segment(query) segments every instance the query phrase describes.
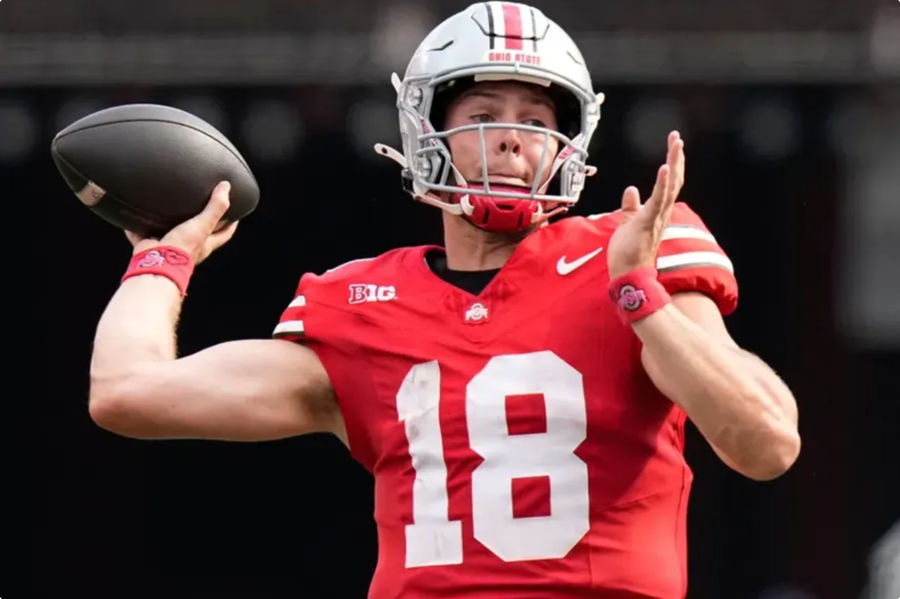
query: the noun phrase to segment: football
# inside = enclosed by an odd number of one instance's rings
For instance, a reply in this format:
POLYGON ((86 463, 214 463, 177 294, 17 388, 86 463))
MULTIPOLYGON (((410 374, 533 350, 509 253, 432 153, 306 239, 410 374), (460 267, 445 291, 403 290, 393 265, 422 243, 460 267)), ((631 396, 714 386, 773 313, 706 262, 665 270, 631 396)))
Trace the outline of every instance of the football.
POLYGON ((169 106, 153 104, 124 104, 100 110, 77 120, 57 133, 51 142, 51 157, 68 186, 85 206, 113 225, 145 236, 160 237, 177 225, 201 212, 208 202, 212 191, 219 181, 228 180, 231 184, 230 205, 221 225, 244 218, 256 208, 260 194, 258 184, 247 163, 231 142, 209 123, 188 112, 169 106))

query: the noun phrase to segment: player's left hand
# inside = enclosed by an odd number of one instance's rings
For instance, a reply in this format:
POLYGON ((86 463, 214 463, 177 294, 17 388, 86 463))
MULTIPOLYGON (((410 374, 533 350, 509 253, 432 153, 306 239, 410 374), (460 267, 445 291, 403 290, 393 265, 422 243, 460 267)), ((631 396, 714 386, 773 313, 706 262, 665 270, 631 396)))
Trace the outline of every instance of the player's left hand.
POLYGON ((636 268, 648 266, 655 267, 657 253, 662 234, 669 221, 672 209, 684 182, 685 157, 683 149, 684 143, 678 131, 671 131, 668 137, 667 163, 660 167, 652 194, 642 206, 638 189, 633 186, 627 187, 623 194, 620 223, 610 239, 607 251, 607 260, 610 279, 615 278, 636 268))

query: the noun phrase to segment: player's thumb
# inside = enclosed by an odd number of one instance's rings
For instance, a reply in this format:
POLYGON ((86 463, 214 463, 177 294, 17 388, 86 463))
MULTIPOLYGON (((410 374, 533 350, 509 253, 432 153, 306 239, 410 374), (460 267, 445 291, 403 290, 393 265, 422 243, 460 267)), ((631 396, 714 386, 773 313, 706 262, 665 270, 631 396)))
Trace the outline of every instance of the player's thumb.
POLYGON ((621 209, 625 212, 630 213, 636 213, 640 208, 640 195, 638 189, 633 186, 628 186, 623 193, 621 209))
POLYGON ((208 231, 213 232, 229 207, 230 203, 229 195, 231 186, 228 181, 222 181, 214 188, 209 201, 200 216, 200 218, 208 231))

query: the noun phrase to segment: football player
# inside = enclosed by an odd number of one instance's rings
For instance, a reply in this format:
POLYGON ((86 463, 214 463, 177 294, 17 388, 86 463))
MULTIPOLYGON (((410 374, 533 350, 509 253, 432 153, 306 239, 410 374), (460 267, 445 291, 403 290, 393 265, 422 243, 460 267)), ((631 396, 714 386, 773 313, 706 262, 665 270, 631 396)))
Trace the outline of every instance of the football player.
POLYGON ((683 455, 685 421, 689 417, 725 464, 753 480, 768 481, 786 472, 798 455, 797 407, 791 392, 769 366, 734 342, 722 319, 736 308, 738 293, 732 263, 702 219, 678 196, 685 177, 684 141, 676 130, 668 136, 666 159, 645 202, 635 187, 626 188, 618 210, 587 217, 562 216, 577 200, 593 168, 586 163, 588 145, 599 119, 603 95, 594 92, 583 56, 568 35, 540 11, 520 3, 476 3, 439 24, 417 48, 402 79, 394 77, 403 151, 377 145, 377 151, 400 162, 407 193, 442 210, 444 245, 401 248, 303 277, 268 339, 234 340, 177 358, 174 332, 192 268, 233 236, 237 227, 216 228, 228 205, 228 183, 217 186, 204 212, 156 240, 127 234, 134 245, 132 261, 98 325, 91 367, 90 412, 97 425, 125 436, 146 439, 198 438, 245 441, 277 439, 317 431, 333 432, 374 476, 379 554, 369 598, 682 598, 687 593, 686 515, 693 474, 683 455))

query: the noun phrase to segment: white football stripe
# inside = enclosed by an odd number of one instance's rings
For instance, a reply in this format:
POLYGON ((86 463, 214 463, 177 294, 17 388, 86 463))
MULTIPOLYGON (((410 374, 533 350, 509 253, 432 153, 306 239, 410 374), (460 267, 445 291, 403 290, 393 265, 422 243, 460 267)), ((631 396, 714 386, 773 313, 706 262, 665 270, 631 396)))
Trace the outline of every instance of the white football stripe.
POLYGON ((733 273, 733 263, 725 256, 715 252, 686 252, 657 258, 657 270, 660 271, 699 266, 714 265, 725 269, 733 273))
POLYGON ((304 334, 304 325, 302 320, 294 320, 292 321, 285 321, 278 324, 273 331, 273 335, 294 334, 304 334))
POLYGON ((87 206, 93 206, 99 203, 106 194, 106 191, 92 181, 88 181, 84 187, 80 191, 76 192, 76 196, 87 206))
POLYGON ((288 307, 291 308, 298 307, 302 307, 306 305, 305 295, 299 295, 290 303, 288 307))
POLYGON ((660 241, 675 239, 700 239, 716 243, 715 237, 709 233, 698 228, 688 225, 673 225, 665 228, 660 241))

